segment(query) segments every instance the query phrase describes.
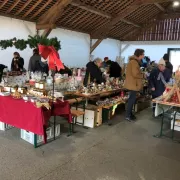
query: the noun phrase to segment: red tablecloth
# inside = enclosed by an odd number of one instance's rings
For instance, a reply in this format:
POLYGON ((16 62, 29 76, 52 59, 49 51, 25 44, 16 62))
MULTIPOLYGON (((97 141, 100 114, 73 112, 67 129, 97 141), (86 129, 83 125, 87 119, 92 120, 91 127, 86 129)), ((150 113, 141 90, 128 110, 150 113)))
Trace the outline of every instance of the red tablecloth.
POLYGON ((14 99, 11 97, 6 97, 0 96, 0 121, 16 127, 22 129, 32 132, 39 135, 45 135, 45 127, 47 122, 50 118, 52 116, 64 116, 68 118, 68 122, 71 123, 72 119, 70 111, 70 106, 68 102, 66 100, 65 102, 59 101, 56 103, 54 103, 54 107, 52 110, 48 110, 45 108, 39 108, 35 107, 33 103, 29 102, 25 102, 24 100, 18 100, 14 99))
POLYGON ((63 116, 67 118, 69 123, 72 123, 72 118, 70 105, 68 101, 63 101, 63 102, 59 100, 56 100, 58 101, 54 103, 52 108, 51 115, 54 116, 63 116))

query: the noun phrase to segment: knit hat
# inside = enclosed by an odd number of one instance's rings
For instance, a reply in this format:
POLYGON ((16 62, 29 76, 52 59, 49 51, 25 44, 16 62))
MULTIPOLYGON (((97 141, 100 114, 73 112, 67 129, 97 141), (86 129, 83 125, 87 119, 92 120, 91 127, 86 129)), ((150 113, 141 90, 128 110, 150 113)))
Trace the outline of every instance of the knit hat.
POLYGON ((163 58, 162 57, 158 63, 159 65, 163 65, 166 66, 166 64, 163 58))

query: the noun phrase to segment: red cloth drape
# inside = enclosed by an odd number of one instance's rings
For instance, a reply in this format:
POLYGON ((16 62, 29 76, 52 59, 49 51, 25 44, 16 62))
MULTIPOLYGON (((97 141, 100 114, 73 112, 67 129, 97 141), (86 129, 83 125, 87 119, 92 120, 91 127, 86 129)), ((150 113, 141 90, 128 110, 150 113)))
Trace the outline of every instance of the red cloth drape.
POLYGON ((45 59, 49 58, 48 62, 49 68, 49 69, 54 70, 56 70, 56 66, 59 72, 60 69, 64 69, 64 66, 57 51, 56 50, 53 46, 50 46, 38 45, 40 55, 45 59))
MULTIPOLYGON (((47 123, 51 116, 63 116, 67 117, 69 123, 73 122, 72 121, 72 118, 70 110, 70 106, 68 102, 57 101, 57 103, 54 103, 54 105, 53 109, 49 110, 45 108, 36 108, 34 104, 30 102, 26 102, 23 100, 18 100, 14 99, 10 96, 11 97, 6 97, 0 96, 0 121, 6 123, 15 127, 29 131, 39 135, 44 135, 45 138, 45 128, 43 127, 46 127, 47 123)), ((45 141, 46 143, 46 138, 45 141)))

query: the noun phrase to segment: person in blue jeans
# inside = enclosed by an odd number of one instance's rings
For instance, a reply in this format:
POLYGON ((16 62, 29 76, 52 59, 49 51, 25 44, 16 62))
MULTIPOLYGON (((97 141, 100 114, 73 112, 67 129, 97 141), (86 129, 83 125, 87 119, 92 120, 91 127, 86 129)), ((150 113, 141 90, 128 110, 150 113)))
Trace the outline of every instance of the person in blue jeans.
POLYGON ((128 90, 129 92, 129 96, 127 108, 126 114, 126 118, 125 119, 130 122, 135 120, 137 118, 133 115, 132 111, 133 109, 133 105, 134 105, 136 100, 136 96, 137 92, 141 90, 143 87, 143 82, 142 84, 143 77, 143 73, 141 72, 140 65, 141 61, 144 57, 144 50, 142 49, 136 49, 134 55, 129 58, 129 62, 127 66, 126 72, 126 76, 125 81, 124 88, 128 90))

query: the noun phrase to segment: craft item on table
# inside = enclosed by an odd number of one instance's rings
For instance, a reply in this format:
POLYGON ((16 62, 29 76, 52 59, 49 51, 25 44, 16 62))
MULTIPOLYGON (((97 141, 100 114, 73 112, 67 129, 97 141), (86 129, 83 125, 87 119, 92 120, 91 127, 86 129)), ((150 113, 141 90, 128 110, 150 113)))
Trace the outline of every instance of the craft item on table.
POLYGON ((49 70, 49 75, 46 79, 46 82, 49 86, 50 85, 53 83, 53 79, 51 74, 53 73, 50 71, 49 70))
POLYGON ((13 89, 15 89, 15 92, 12 93, 12 97, 15 99, 21 99, 22 97, 20 93, 18 91, 18 86, 17 86, 13 89))
POLYGON ((35 88, 39 89, 39 84, 40 86, 39 82, 35 82, 35 88))
POLYGON ((166 87, 166 89, 162 96, 163 101, 165 102, 169 102, 178 103, 179 105, 180 101, 180 67, 179 67, 175 74, 175 82, 173 86, 171 87, 166 87))
POLYGON ((10 92, 0 92, 0 96, 10 96, 10 92))
POLYGON ((41 108, 43 105, 46 109, 50 110, 51 109, 51 105, 50 107, 49 103, 47 103, 35 102, 35 106, 38 108, 41 108))
POLYGON ((44 81, 40 81, 39 84, 39 88, 40 90, 44 90, 45 88, 45 82, 44 81))

